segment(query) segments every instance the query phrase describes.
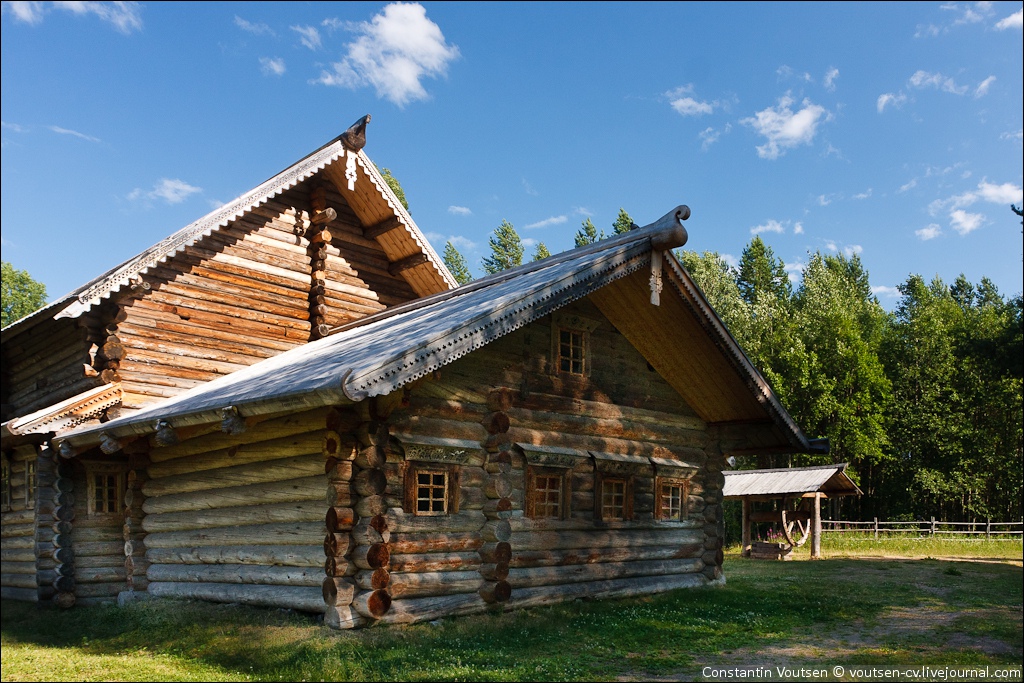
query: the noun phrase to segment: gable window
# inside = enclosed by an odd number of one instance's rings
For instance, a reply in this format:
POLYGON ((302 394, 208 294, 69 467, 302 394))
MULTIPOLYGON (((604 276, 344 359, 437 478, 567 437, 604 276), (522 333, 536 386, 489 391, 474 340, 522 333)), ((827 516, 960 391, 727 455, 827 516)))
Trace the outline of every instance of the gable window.
POLYGON ((558 358, 558 368, 560 372, 579 375, 584 375, 586 368, 587 334, 582 331, 567 329, 559 329, 558 358))
POLYGON ((680 521, 684 519, 686 506, 687 484, 686 480, 676 479, 659 478, 657 488, 658 518, 663 520, 680 521))
POLYGON ((9 462, 6 456, 4 456, 0 468, 0 509, 8 512, 11 508, 11 471, 9 462))
POLYGON ((569 512, 568 477, 569 469, 563 468, 529 466, 527 474, 527 516, 536 519, 567 519, 569 512))
POLYGON ((87 470, 88 492, 88 509, 90 517, 108 516, 118 514, 123 506, 123 495, 124 487, 123 476, 118 469, 107 467, 87 470))
POLYGON ((410 463, 406 473, 406 511, 419 516, 439 516, 458 512, 458 466, 439 463, 425 463, 410 463))
POLYGON ((36 496, 36 462, 31 460, 26 462, 25 479, 25 503, 26 509, 34 508, 36 496))

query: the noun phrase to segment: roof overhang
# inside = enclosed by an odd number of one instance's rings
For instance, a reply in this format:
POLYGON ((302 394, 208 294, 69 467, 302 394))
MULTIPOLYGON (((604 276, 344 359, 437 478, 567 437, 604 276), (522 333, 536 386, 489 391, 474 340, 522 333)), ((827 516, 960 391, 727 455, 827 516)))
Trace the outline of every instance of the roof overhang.
POLYGON ((17 437, 27 437, 31 435, 46 436, 73 428, 91 419, 99 417, 104 411, 121 403, 122 391, 119 383, 112 383, 96 387, 87 391, 28 415, 13 419, 0 425, 0 437, 5 445, 17 437))

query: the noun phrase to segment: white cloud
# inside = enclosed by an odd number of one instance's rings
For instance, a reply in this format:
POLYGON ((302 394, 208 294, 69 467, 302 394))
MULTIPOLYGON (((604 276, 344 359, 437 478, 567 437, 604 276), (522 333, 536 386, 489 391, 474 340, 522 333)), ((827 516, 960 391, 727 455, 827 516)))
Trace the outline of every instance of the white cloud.
POLYGON ((999 30, 1018 29, 1018 30, 1024 28, 1024 9, 1018 9, 1015 13, 1006 17, 995 24, 995 28, 999 30))
POLYGON ((34 25, 41 23, 46 14, 55 10, 67 11, 79 16, 92 15, 110 24, 118 31, 126 35, 142 29, 141 6, 138 2, 94 2, 78 1, 74 2, 3 2, 3 11, 10 11, 17 21, 34 25))
POLYGON ((804 234, 804 229, 801 221, 794 224, 793 230, 793 234, 804 234))
POLYGON ((829 196, 822 194, 817 199, 819 206, 825 207, 829 205, 832 201, 830 194, 829 196))
POLYGON ((754 117, 743 119, 741 122, 752 127, 759 134, 767 138, 767 144, 756 147, 759 157, 769 159, 776 159, 787 150, 803 144, 810 144, 816 134, 819 123, 830 119, 831 115, 825 108, 814 104, 807 99, 802 100, 802 108, 794 113, 790 107, 795 102, 788 94, 779 99, 777 107, 769 107, 756 113, 754 117))
POLYGON ((706 114, 711 114, 718 103, 714 102, 701 101, 691 96, 693 92, 693 88, 692 83, 665 93, 665 96, 669 98, 670 105, 676 112, 683 116, 698 116, 706 114))
POLYGON ((939 73, 931 73, 921 70, 917 70, 911 77, 908 82, 910 86, 918 89, 935 88, 948 93, 960 95, 965 95, 968 91, 968 87, 957 85, 952 77, 946 77, 939 73))
POLYGON ((706 150, 720 138, 721 132, 716 130, 712 127, 708 127, 697 135, 702 140, 702 150, 706 150))
POLYGON ((913 178, 898 189, 898 193, 903 193, 917 186, 918 182, 918 178, 913 178))
POLYGON ((964 235, 968 234, 981 226, 985 218, 984 214, 969 213, 959 209, 950 212, 950 217, 951 225, 959 234, 964 235))
POLYGON ((843 250, 845 255, 849 258, 855 255, 860 255, 863 251, 863 246, 854 244, 854 245, 845 246, 843 250))
POLYGON ((995 76, 990 76, 980 83, 975 90, 974 97, 979 98, 987 94, 992 83, 997 80, 995 76))
POLYGON ((524 238, 520 241, 522 241, 523 246, 528 248, 536 246, 539 242, 539 240, 532 238, 524 238))
POLYGON ((836 87, 835 82, 839 76, 839 70, 833 66, 826 72, 824 80, 824 87, 829 91, 834 91, 836 87))
POLYGON ((923 241, 928 241, 942 234, 941 228, 938 224, 932 223, 925 227, 915 231, 915 234, 923 241))
POLYGON ((274 36, 275 32, 265 23, 253 23, 246 20, 235 14, 234 21, 235 25, 244 31, 245 31, 254 35, 267 35, 274 36))
POLYGON ((1020 203, 1024 197, 1024 189, 1012 183, 1004 183, 1000 185, 996 185, 983 180, 978 187, 978 194, 980 198, 986 201, 997 204, 1020 203))
POLYGON ((472 210, 467 207, 452 205, 448 207, 448 212, 454 215, 467 216, 472 214, 472 210))
POLYGON ((770 219, 764 224, 755 226, 750 229, 750 234, 755 235, 767 232, 777 233, 781 234, 785 232, 783 224, 774 219, 770 219))
POLYGON ((261 72, 266 75, 282 76, 286 71, 285 61, 281 58, 277 58, 261 57, 259 60, 261 67, 261 72))
POLYGON ((899 296, 900 292, 898 288, 889 286, 872 286, 871 289, 873 295, 894 298, 899 296))
POLYGON ((150 192, 144 192, 138 188, 132 191, 128 196, 131 201, 144 197, 151 199, 161 199, 170 204, 176 204, 181 202, 191 195, 203 191, 198 187, 192 186, 182 180, 161 178, 150 192))
POLYGON ((401 107, 414 100, 423 100, 429 97, 421 82, 423 78, 445 76, 450 63, 459 56, 458 47, 447 43, 438 25, 427 18, 425 9, 417 3, 391 3, 370 21, 351 25, 350 29, 360 35, 347 46, 347 54, 343 60, 332 65, 333 72, 323 71, 316 82, 326 85, 353 88, 371 84, 379 97, 384 98, 401 107))
POLYGON ((1005 132, 1000 135, 1000 139, 1005 140, 1015 140, 1019 143, 1024 142, 1024 129, 1020 129, 1015 132, 1005 132))
POLYGON ((784 269, 787 273, 791 283, 795 285, 798 284, 807 265, 798 259, 796 261, 784 264, 784 269))
POLYGON ((890 104, 896 108, 901 108, 906 103, 907 99, 906 95, 901 92, 897 94, 891 93, 886 93, 879 96, 876 103, 877 113, 883 113, 886 107, 890 104))
POLYGON ((581 206, 574 209, 574 213, 587 217, 593 217, 594 213, 590 209, 581 206))
POLYGON ((523 189, 526 193, 531 196, 539 196, 538 191, 523 177, 522 182, 523 189))
POLYGON ((795 77, 806 82, 810 82, 813 80, 810 74, 806 72, 802 74, 797 74, 792 68, 787 65, 782 65, 776 71, 779 81, 790 79, 795 77))
POLYGON ((737 269, 739 268, 739 259, 735 256, 731 254, 726 253, 724 254, 720 254, 720 256, 726 263, 730 268, 737 269))
POLYGON ((77 131, 56 126, 48 126, 49 130, 57 134, 68 135, 92 142, 100 142, 100 139, 77 131))
POLYGON ((291 30, 299 34, 301 44, 311 50, 316 51, 322 46, 322 40, 317 28, 310 26, 290 26, 291 30))
POLYGON ((565 223, 569 219, 564 215, 560 215, 558 216, 554 216, 525 226, 524 229, 533 229, 542 228, 565 223))
POLYGON ((871 197, 873 192, 872 188, 868 188, 865 192, 859 193, 853 196, 853 199, 858 200, 864 200, 871 197))
POLYGON ((825 246, 829 251, 834 252, 838 252, 838 248, 837 244, 833 241, 829 240, 830 241, 827 241, 825 246))
POLYGON ((28 129, 18 124, 11 123, 4 121, 0 121, 0 127, 10 130, 16 133, 23 133, 28 132, 28 129))

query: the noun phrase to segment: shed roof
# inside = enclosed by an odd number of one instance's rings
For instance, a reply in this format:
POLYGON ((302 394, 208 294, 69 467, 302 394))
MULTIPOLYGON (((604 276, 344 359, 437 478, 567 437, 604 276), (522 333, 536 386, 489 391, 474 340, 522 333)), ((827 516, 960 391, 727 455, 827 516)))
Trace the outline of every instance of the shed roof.
POLYGON ((156 419, 168 420, 175 426, 216 422, 221 409, 232 406, 245 416, 347 403, 387 394, 571 302, 622 283, 623 310, 658 309, 655 319, 632 314, 612 323, 635 338, 652 325, 693 331, 685 344, 662 344, 658 347, 669 359, 693 349, 696 356, 678 370, 670 362, 652 359, 652 364, 663 366, 670 382, 692 406, 707 400, 709 413, 700 417, 708 422, 761 419, 776 424, 783 442, 789 441, 793 451, 810 451, 808 440, 779 402, 765 380, 744 355, 671 252, 665 251, 666 274, 674 296, 662 295, 662 306, 656 308, 644 300, 649 273, 640 272, 671 231, 684 234, 677 210, 650 226, 482 279, 465 286, 398 306, 339 328, 335 334, 291 350, 114 421, 63 435, 57 439, 78 448, 97 444, 102 431, 117 439, 153 432, 156 419), (693 382, 685 374, 703 371, 702 361, 717 358, 714 373, 725 374, 714 381, 693 382), (727 405, 709 400, 724 387, 739 397, 727 405), (669 299, 688 299, 692 316, 667 305, 669 299))
POLYGON ((46 319, 76 318, 127 285, 134 279, 250 211, 326 169, 364 224, 371 225, 389 217, 397 218, 403 228, 381 236, 380 242, 390 260, 396 261, 417 253, 426 256, 422 264, 403 273, 419 296, 458 286, 453 276, 365 153, 348 149, 339 136, 248 192, 214 210, 137 255, 31 314, 3 328, 3 340, 46 319), (346 163, 350 160, 356 173, 355 190, 350 190, 346 180, 346 163), (341 166, 340 171, 333 169, 332 165, 341 166))
POLYGON ((861 495, 861 491, 845 472, 846 462, 832 465, 791 468, 725 471, 724 498, 735 499, 751 496, 777 496, 819 492, 832 496, 861 495))

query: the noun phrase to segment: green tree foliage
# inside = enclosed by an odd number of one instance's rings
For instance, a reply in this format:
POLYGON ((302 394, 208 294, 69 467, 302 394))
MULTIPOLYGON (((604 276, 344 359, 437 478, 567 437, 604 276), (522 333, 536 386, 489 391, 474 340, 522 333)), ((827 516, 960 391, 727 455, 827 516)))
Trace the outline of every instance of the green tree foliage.
POLYGON ((447 241, 444 249, 443 260, 446 266, 460 286, 471 282, 473 278, 469 270, 466 259, 457 249, 451 241, 447 241))
POLYGON ((491 255, 482 259, 482 267, 486 273, 491 274, 503 271, 521 265, 524 254, 524 247, 520 237, 512 225, 507 220, 503 220, 500 226, 496 228, 489 240, 489 245, 491 249, 491 255))
POLYGON ((624 209, 620 208, 617 219, 615 221, 612 226, 614 234, 618 235, 630 231, 635 224, 633 220, 630 216, 624 209))
POLYGON ((551 253, 543 242, 537 244, 532 260, 537 261, 550 257, 551 253))
POLYGON ((409 211, 409 205, 402 187, 396 178, 395 179, 388 168, 380 169, 382 177, 407 211, 409 211))
POLYGON ((604 239, 605 235, 603 230, 599 233, 589 217, 582 222, 580 230, 578 230, 575 236, 575 247, 579 247, 588 245, 604 239))
POLYGON ((45 285, 34 280, 27 271, 15 269, 12 264, 6 261, 2 261, 2 327, 6 326, 33 312, 46 304, 47 295, 45 285))
POLYGON ((740 295, 736 280, 736 273, 718 253, 709 251, 702 254, 691 251, 679 251, 677 256, 683 264, 716 312, 742 347, 746 347, 749 334, 750 308, 740 295))
POLYGON ((741 256, 737 283, 742 297, 749 305, 755 305, 759 294, 764 294, 780 300, 788 300, 792 292, 792 288, 782 260, 776 258, 773 250, 757 235, 744 250, 741 256))

